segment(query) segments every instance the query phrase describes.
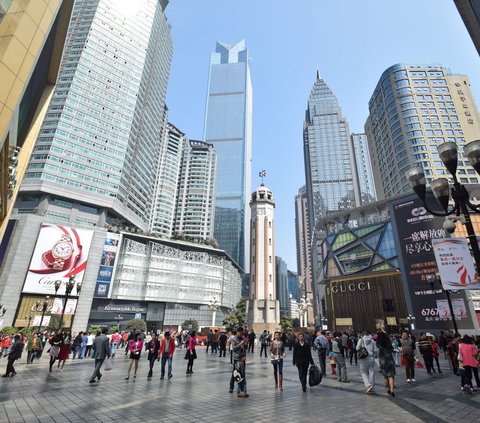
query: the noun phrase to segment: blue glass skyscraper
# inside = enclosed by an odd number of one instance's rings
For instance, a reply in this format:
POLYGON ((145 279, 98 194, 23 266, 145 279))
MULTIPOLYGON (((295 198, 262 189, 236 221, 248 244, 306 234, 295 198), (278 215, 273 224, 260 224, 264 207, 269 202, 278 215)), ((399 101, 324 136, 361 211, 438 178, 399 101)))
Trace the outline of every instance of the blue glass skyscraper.
POLYGON ((214 145, 217 155, 216 204, 215 211, 214 236, 217 240, 220 248, 224 249, 244 270, 248 272, 249 242, 249 200, 251 168, 252 92, 248 53, 243 40, 232 46, 217 42, 216 51, 211 54, 204 131, 204 141, 214 145))

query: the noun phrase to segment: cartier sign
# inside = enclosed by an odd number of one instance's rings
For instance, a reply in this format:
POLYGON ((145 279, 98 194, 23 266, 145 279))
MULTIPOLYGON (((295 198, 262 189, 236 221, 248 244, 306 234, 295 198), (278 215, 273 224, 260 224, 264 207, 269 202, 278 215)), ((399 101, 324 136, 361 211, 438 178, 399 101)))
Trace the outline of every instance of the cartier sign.
POLYGON ((326 289, 328 295, 341 294, 349 292, 361 291, 370 290, 371 288, 369 281, 352 281, 350 282, 331 283, 331 286, 326 289))

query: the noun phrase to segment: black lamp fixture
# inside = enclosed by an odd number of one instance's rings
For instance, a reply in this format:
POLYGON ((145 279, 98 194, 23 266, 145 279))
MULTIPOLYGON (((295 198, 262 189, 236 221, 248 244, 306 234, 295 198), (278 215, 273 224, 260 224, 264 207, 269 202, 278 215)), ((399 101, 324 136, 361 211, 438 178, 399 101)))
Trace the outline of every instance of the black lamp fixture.
MULTIPOLYGON (((442 211, 436 211, 429 207, 426 197, 426 179, 423 169, 419 167, 411 168, 406 172, 406 176, 413 190, 422 201, 426 210, 433 215, 440 216, 463 215, 465 226, 475 262, 477 268, 477 272, 480 271, 480 250, 472 223, 470 217, 470 210, 476 213, 480 212, 480 205, 476 205, 471 203, 469 194, 465 186, 459 182, 456 174, 458 162, 458 145, 454 142, 447 142, 440 145, 437 150, 440 158, 454 180, 451 186, 447 178, 440 178, 433 181, 430 185, 434 196, 438 203, 441 207, 442 211), (453 201, 453 206, 449 209, 450 197, 453 201)), ((480 139, 467 144, 464 148, 464 153, 477 173, 480 174, 480 139)))

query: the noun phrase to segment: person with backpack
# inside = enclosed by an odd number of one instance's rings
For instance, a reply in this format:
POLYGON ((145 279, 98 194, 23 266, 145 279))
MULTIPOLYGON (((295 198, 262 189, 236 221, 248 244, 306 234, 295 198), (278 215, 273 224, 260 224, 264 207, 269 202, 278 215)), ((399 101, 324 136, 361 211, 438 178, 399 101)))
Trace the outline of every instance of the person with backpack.
POLYGON ((314 346, 317 351, 318 356, 320 364, 321 371, 324 376, 326 373, 326 358, 329 352, 329 343, 326 337, 326 331, 322 330, 320 334, 316 338, 314 342, 314 346))
POLYGON ((375 383, 375 360, 378 355, 378 349, 375 342, 371 334, 367 329, 359 339, 355 347, 358 357, 360 360, 360 371, 366 390, 366 395, 371 395, 375 393, 374 389, 375 383))
POLYGON ((267 330, 264 330, 262 334, 260 336, 261 349, 260 353, 260 357, 262 356, 262 352, 264 352, 265 356, 266 359, 267 355, 268 337, 268 335, 267 330))
POLYGON ((338 382, 349 383, 347 376, 347 371, 345 359, 345 348, 342 341, 342 332, 334 332, 334 338, 332 341, 332 352, 333 350, 336 365, 337 379, 338 382))

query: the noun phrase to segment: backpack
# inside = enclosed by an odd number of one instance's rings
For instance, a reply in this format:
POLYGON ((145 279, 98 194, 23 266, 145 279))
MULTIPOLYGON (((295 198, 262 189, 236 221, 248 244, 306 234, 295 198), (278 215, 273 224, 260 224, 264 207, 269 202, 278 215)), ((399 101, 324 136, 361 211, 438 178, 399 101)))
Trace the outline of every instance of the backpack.
POLYGON ((357 355, 359 359, 363 359, 368 357, 369 355, 369 353, 365 346, 365 341, 362 339, 363 346, 358 349, 357 351, 357 355))

